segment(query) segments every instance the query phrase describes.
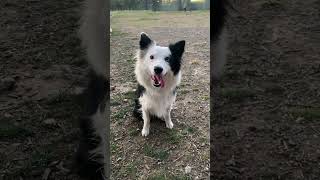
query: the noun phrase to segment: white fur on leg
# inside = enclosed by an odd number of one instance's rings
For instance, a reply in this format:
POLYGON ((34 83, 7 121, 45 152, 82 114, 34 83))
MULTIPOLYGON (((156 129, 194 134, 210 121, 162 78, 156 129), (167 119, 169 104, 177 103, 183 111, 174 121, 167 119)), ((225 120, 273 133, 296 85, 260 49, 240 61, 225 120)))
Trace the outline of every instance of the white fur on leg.
POLYGON ((172 129, 173 128, 173 124, 171 118, 170 111, 172 110, 169 110, 167 115, 165 116, 165 120, 166 126, 167 128, 172 129))
POLYGON ((101 142, 97 148, 91 151, 90 152, 92 160, 93 160, 98 156, 102 156, 103 158, 104 159, 99 159, 99 163, 105 164, 106 156, 106 134, 106 121, 105 116, 106 118, 104 111, 99 110, 102 108, 98 107, 97 112, 93 115, 90 117, 93 121, 93 126, 95 130, 95 134, 99 136, 101 138, 101 142))
POLYGON ((150 118, 148 112, 147 113, 144 109, 142 112, 143 114, 143 119, 144 123, 142 131, 142 136, 147 136, 149 135, 150 127, 150 118))
POLYGON ((226 28, 223 28, 222 31, 221 35, 219 36, 217 41, 214 45, 214 52, 213 50, 214 55, 213 64, 211 68, 212 70, 213 79, 220 79, 224 71, 225 66, 226 62, 226 57, 227 51, 226 53, 227 45, 227 32, 226 28))

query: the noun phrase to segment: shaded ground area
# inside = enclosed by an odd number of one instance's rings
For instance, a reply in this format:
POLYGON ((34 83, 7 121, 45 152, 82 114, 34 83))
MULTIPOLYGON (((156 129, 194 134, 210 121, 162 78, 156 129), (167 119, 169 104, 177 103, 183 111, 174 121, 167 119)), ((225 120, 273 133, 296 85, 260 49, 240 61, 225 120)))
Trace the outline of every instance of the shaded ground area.
POLYGON ((84 57, 77 34, 80 2, 75 0, 65 1, 33 1, 1 0, 0 5, 0 25, 1 29, 0 40, 0 82, 0 179, 8 180, 25 179, 79 179, 71 170, 71 162, 78 140, 79 135, 77 121, 81 109, 78 96, 86 82, 85 74, 87 65, 85 64, 84 57))
POLYGON ((319 1, 314 0, 306 1, 290 0, 280 1, 261 1, 245 0, 235 6, 241 14, 233 13, 229 24, 230 30, 230 40, 227 70, 224 78, 219 82, 215 82, 215 96, 213 97, 215 109, 211 130, 212 134, 212 179, 318 179, 320 175, 320 95, 319 91, 320 85, 320 32, 319 1))
POLYGON ((190 15, 180 12, 159 12, 155 13, 147 11, 125 11, 121 12, 112 12, 112 21, 111 25, 113 30, 111 37, 111 131, 112 179, 204 179, 208 177, 209 165, 209 11, 194 12, 190 15), (159 44, 164 46, 182 39, 186 39, 186 49, 182 71, 182 83, 177 92, 177 100, 171 116, 175 127, 171 130, 166 129, 164 122, 152 121, 150 135, 146 138, 141 136, 142 123, 132 117, 134 92, 137 85, 134 76, 135 53, 138 47, 139 37, 140 32, 146 32, 159 44), (191 173, 185 173, 185 167, 191 167, 191 173))

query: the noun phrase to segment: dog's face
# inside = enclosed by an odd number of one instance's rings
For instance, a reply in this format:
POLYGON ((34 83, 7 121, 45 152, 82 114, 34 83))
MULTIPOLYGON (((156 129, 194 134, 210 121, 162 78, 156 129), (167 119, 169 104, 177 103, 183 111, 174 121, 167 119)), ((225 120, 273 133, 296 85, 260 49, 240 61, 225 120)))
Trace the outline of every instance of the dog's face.
POLYGON ((140 43, 140 59, 146 67, 149 75, 150 75, 150 79, 155 87, 159 87, 163 88, 166 83, 165 81, 167 76, 174 76, 178 74, 180 70, 181 63, 181 59, 183 54, 185 45, 185 41, 180 41, 174 44, 171 44, 167 47, 157 46, 155 42, 149 38, 147 34, 141 32, 140 43))

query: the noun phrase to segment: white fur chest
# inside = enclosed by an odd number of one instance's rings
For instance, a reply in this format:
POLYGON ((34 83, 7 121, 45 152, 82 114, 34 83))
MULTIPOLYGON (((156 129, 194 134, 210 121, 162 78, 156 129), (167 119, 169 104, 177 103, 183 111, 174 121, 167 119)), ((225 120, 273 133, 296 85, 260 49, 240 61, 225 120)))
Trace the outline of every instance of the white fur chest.
POLYGON ((163 117, 170 112, 172 106, 174 102, 176 97, 175 93, 171 92, 159 92, 149 91, 147 90, 139 99, 140 104, 142 105, 142 109, 148 111, 150 114, 155 115, 158 117, 163 117))

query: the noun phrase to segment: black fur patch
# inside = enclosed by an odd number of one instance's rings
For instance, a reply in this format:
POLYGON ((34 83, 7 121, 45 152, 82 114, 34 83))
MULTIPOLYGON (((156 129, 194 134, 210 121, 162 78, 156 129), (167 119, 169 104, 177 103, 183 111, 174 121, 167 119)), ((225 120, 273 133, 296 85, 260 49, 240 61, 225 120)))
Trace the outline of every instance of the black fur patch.
POLYGON ((180 71, 181 65, 182 54, 184 53, 185 45, 185 41, 183 40, 171 45, 170 43, 169 47, 171 54, 169 62, 170 67, 174 74, 175 75, 180 71))
POLYGON ((105 108, 106 101, 109 96, 106 95, 109 94, 109 83, 104 76, 98 75, 91 71, 89 75, 90 77, 89 83, 87 88, 84 93, 86 109, 83 116, 80 120, 80 125, 81 137, 75 160, 75 166, 77 169, 79 175, 87 179, 92 179, 103 180, 104 165, 102 164, 103 160, 102 156, 91 157, 90 151, 95 149, 99 146, 101 142, 101 138, 95 134, 95 130, 93 126, 93 120, 89 117, 97 112, 98 108, 100 108, 100 111, 103 112, 105 108))
POLYGON ((77 150, 75 161, 75 166, 79 175, 84 178, 88 179, 92 179, 103 180, 103 176, 104 166, 101 162, 102 161, 103 163, 103 157, 101 156, 97 156, 93 158, 92 159, 92 154, 89 153, 90 151, 95 149, 101 142, 101 138, 95 135, 94 134, 94 130, 92 126, 92 120, 89 118, 85 118, 81 119, 80 127, 81 131, 81 138, 79 146, 77 150))
POLYGON ((227 0, 215 0, 210 4, 214 7, 210 8, 213 9, 213 18, 210 18, 210 24, 212 25, 211 32, 211 40, 214 41, 215 41, 221 32, 222 28, 224 25, 225 21, 225 17, 227 13, 227 11, 225 5, 228 3, 227 0))
POLYGON ((85 93, 86 103, 87 104, 86 116, 90 116, 96 113, 97 109, 98 109, 99 105, 104 109, 106 100, 107 94, 109 94, 109 82, 107 82, 106 77, 100 75, 96 75, 92 70, 89 75, 90 77, 89 83, 85 93))
POLYGON ((177 90, 177 87, 175 87, 173 91, 173 95, 175 95, 177 90))
POLYGON ((138 84, 137 90, 136 91, 135 106, 133 112, 134 117, 138 118, 138 119, 142 120, 142 112, 140 111, 141 105, 139 101, 139 99, 143 94, 146 90, 142 85, 138 84))
POLYGON ((140 43, 140 50, 144 50, 147 49, 152 42, 152 40, 144 33, 141 34, 139 45, 140 43))

